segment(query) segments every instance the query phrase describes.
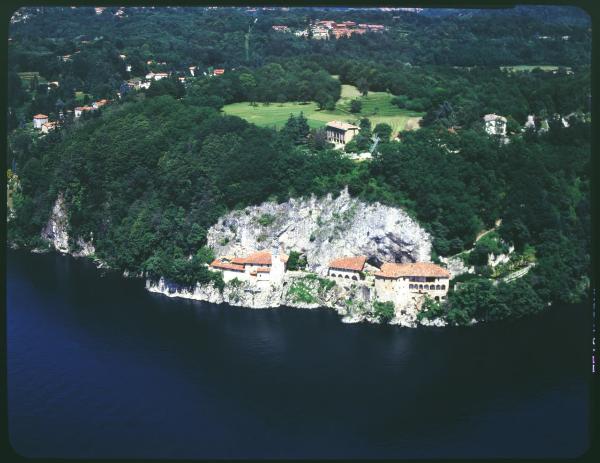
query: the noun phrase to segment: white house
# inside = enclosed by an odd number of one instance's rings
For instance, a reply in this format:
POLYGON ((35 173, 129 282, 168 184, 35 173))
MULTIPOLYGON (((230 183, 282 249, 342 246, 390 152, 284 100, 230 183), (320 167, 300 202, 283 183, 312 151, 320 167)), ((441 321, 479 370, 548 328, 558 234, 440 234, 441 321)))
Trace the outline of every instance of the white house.
POLYGON ((451 275, 449 271, 439 266, 432 263, 422 262, 416 263, 384 263, 381 267, 379 272, 375 273, 375 289, 377 299, 381 301, 390 301, 394 302, 405 301, 416 295, 422 294, 426 294, 435 300, 445 299, 449 288, 449 280, 451 275))
POLYGON ((505 117, 494 114, 488 114, 484 116, 485 128, 486 132, 491 135, 499 135, 505 137, 506 133, 507 120, 505 117))
POLYGON ((268 282, 281 280, 284 276, 286 263, 288 259, 287 255, 279 253, 278 249, 274 248, 272 252, 265 250, 256 252, 244 257, 228 258, 224 257, 216 259, 208 266, 212 270, 217 270, 222 272, 224 281, 227 282, 236 278, 241 281, 249 281, 260 285, 268 282))
POLYGON ((81 107, 78 107, 74 108, 74 117, 77 118, 81 117, 82 113, 85 112, 90 111, 94 111, 96 108, 92 106, 85 106, 81 107))
POLYGON ((367 260, 367 256, 360 256, 356 257, 343 257, 332 260, 328 266, 328 271, 327 275, 331 277, 343 279, 353 280, 357 281, 363 279, 362 274, 367 260))
POLYGON ((43 114, 37 114, 33 116, 33 120, 34 128, 37 129, 41 129, 43 125, 47 123, 48 121, 48 116, 43 114))
POLYGON ((46 134, 53 130, 54 130, 57 128, 58 124, 57 122, 48 122, 44 124, 43 124, 41 128, 42 133, 46 134))
POLYGON ((190 73, 192 77, 195 77, 195 74, 196 66, 190 66, 189 69, 190 73))
POLYGON ((528 115, 527 117, 527 121, 525 122, 524 127, 526 129, 535 129, 535 119, 534 115, 528 115))

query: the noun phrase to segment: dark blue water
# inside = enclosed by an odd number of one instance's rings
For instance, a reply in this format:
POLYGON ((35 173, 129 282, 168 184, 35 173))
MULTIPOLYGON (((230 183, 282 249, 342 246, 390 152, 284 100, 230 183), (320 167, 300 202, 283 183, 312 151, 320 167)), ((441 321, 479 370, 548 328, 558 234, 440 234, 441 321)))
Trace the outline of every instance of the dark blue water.
POLYGON ((29 457, 136 457, 191 458, 232 457, 361 457, 365 458, 474 457, 574 457, 587 450, 590 365, 590 332, 586 306, 557 307, 533 319, 470 328, 414 329, 364 324, 344 325, 332 310, 250 310, 175 299, 146 292, 142 283, 103 273, 89 264, 66 257, 9 252, 7 276, 8 394, 10 440, 16 452, 29 457))

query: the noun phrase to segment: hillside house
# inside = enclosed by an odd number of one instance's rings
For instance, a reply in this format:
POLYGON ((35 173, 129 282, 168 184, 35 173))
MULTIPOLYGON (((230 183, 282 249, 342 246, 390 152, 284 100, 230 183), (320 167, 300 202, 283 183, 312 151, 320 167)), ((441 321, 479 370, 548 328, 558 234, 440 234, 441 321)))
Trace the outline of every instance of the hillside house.
POLYGON ((278 32, 282 32, 286 33, 290 32, 290 28, 288 26, 282 25, 274 25, 273 24, 272 29, 278 32))
POLYGON ((195 74, 196 66, 190 66, 189 69, 190 75, 193 77, 195 77, 195 74))
POLYGON ((485 130, 488 134, 493 135, 499 135, 505 138, 506 134, 507 119, 505 117, 494 114, 488 114, 484 116, 485 130))
POLYGON ((142 82, 141 79, 137 78, 136 79, 132 79, 126 82, 130 89, 138 89, 142 88, 140 87, 142 82))
POLYGON ((336 24, 335 21, 329 20, 320 20, 314 23, 327 29, 332 29, 335 24, 336 24))
POLYGON ((41 128, 42 133, 46 134, 56 129, 58 125, 58 122, 48 122, 44 124, 43 124, 41 128))
POLYGON ((347 123, 339 121, 331 121, 326 124, 326 135, 327 141, 331 142, 336 144, 343 145, 347 144, 359 131, 361 127, 347 123))
POLYGON ((102 99, 92 103, 92 108, 94 109, 98 109, 106 105, 109 101, 106 99, 102 99))
POLYGON ((391 301, 406 300, 412 296, 420 294, 426 294, 435 300, 445 299, 449 288, 449 280, 451 275, 449 271, 439 266, 432 263, 422 262, 416 263, 384 263, 381 267, 379 272, 375 273, 375 288, 377 299, 381 301, 391 301))
POLYGON ((35 129, 41 129, 44 124, 48 123, 48 116, 43 114, 37 114, 33 116, 33 124, 35 129))
POLYGON ((385 27, 384 25, 376 24, 359 24, 358 27, 366 30, 370 32, 381 32, 385 31, 385 27))
POLYGON ((82 113, 95 110, 95 108, 91 106, 85 106, 81 107, 78 107, 74 108, 74 117, 77 118, 81 117, 82 113))
POLYGON ((329 31, 327 28, 319 26, 313 26, 311 29, 312 37, 313 39, 320 40, 325 40, 329 39, 329 31))
POLYGON ((357 281, 363 279, 362 273, 364 269, 367 260, 367 256, 360 256, 356 257, 343 257, 332 260, 328 266, 328 271, 327 275, 334 278, 347 279, 357 281))
POLYGON ((224 74, 225 70, 226 69, 218 68, 213 70, 213 75, 220 75, 224 74))

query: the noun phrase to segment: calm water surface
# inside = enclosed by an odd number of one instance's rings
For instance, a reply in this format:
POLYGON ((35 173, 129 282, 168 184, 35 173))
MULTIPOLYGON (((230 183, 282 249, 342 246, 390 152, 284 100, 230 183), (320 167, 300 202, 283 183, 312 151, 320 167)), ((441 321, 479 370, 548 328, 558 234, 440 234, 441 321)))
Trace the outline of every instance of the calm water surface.
POLYGON ((587 450, 590 364, 590 333, 588 311, 584 306, 556 307, 541 316, 525 320, 466 328, 405 328, 364 324, 344 325, 333 311, 288 309, 251 310, 176 299, 146 292, 142 283, 99 271, 90 264, 67 257, 9 252, 7 275, 8 399, 10 440, 16 452, 29 457, 161 457, 165 458, 314 457, 410 458, 429 457, 574 457, 587 450))

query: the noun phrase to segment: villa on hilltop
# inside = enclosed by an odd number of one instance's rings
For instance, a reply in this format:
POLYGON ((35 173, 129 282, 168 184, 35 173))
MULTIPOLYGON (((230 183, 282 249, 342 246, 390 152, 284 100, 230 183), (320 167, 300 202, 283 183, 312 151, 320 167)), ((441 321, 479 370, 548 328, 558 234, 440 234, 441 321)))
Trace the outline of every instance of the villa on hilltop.
POLYGON ((355 135, 359 132, 360 128, 358 126, 340 121, 331 121, 326 124, 326 137, 327 141, 339 145, 344 145, 353 139, 355 135))

